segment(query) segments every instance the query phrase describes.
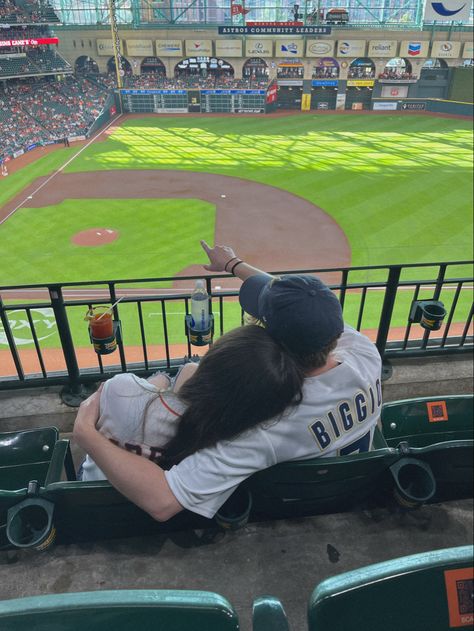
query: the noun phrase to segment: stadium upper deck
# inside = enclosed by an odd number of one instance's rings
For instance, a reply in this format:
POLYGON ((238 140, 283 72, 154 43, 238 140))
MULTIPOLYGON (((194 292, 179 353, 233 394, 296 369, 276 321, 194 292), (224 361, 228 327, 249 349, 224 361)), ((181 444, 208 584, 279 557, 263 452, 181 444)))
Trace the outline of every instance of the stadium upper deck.
MULTIPOLYGON (((426 15, 423 10, 425 4, 424 0, 407 0, 402 3, 398 0, 320 0, 295 4, 293 0, 273 0, 269 2, 262 0, 249 0, 245 2, 222 0, 198 0, 194 2, 187 0, 165 0, 159 3, 146 0, 116 0, 117 22, 137 28, 153 26, 160 27, 181 26, 195 27, 199 25, 241 25, 246 21, 263 22, 283 22, 297 20, 305 24, 338 24, 338 28, 382 28, 419 29, 433 24, 433 19, 426 15), (330 14, 330 10, 336 8, 346 10, 346 15, 341 19, 336 19, 330 14)), ((69 25, 94 25, 99 26, 109 23, 108 0, 51 0, 63 23, 69 25)), ((452 28, 460 28, 473 22, 472 8, 469 16, 459 17, 455 11, 452 17, 452 28)))

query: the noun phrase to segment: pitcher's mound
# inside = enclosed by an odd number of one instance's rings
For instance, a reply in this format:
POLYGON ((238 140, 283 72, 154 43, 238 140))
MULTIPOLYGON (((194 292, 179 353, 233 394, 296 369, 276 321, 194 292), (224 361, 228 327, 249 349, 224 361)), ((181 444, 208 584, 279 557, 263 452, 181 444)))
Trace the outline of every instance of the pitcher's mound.
POLYGON ((87 247, 94 247, 101 246, 114 241, 118 238, 119 234, 117 231, 109 228, 93 228, 77 233, 71 239, 74 244, 87 247))

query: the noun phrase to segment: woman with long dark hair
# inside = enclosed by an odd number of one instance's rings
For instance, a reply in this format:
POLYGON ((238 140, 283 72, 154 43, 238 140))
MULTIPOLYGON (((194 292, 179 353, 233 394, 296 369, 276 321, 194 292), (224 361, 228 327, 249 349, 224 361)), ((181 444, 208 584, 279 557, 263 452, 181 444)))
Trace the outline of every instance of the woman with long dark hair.
MULTIPOLYGON (((144 380, 131 374, 118 375, 106 383, 100 398, 100 416, 97 428, 115 444, 149 459, 167 469, 199 450, 216 445, 219 441, 231 439, 270 419, 277 422, 279 417, 300 403, 302 395, 303 373, 289 354, 260 326, 249 325, 234 330, 219 338, 197 365, 187 364, 171 388, 158 387, 167 384, 163 375, 144 380)), ((83 480, 104 479, 104 475, 88 456, 83 464, 83 480)))

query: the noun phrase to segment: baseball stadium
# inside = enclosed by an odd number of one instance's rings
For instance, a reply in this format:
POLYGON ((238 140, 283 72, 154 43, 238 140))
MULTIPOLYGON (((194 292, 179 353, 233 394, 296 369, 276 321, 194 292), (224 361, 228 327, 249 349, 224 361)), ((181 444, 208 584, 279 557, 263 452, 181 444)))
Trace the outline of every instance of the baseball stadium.
POLYGON ((473 625, 473 262, 473 6, 461 0, 306 0, 303 4, 277 0, 0 0, 0 627, 2 631, 95 629, 121 631, 448 631, 473 625), (163 444, 146 440, 157 400, 172 414, 172 429, 163 444), (284 388, 263 389, 267 369, 287 385, 290 365, 298 376, 299 390, 277 409, 284 388), (109 408, 124 416, 123 440, 106 428, 109 408), (239 368, 235 340, 259 329, 239 368), (130 382, 155 393, 139 414, 140 395, 127 394, 130 382), (205 369, 220 360, 212 382, 214 394, 205 406, 205 369), (260 369, 260 337, 279 360, 260 369), (173 460, 171 446, 195 435, 195 446, 173 460), (295 419, 301 420, 308 449, 299 449, 295 419), (324 295, 327 314, 307 305, 324 295), (322 343, 326 328, 336 334, 333 347, 322 343), (120 402, 112 409, 112 384, 119 384, 120 402), (86 477, 91 458, 101 476, 86 477), (223 429, 227 418, 236 418, 240 428, 223 429), (217 494, 212 514, 201 507, 217 494), (321 364, 300 363, 322 352, 321 364), (195 428, 188 425, 195 409, 201 411, 195 428), (126 433, 136 421, 141 438, 126 433), (195 404, 189 392, 204 384, 195 404))

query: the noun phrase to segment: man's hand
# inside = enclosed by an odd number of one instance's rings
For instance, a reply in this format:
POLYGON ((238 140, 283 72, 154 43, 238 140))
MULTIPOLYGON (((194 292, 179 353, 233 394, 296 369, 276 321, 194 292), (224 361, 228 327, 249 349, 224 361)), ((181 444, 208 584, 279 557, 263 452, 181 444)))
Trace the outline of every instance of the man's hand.
POLYGON ((227 271, 225 267, 227 263, 234 259, 237 260, 235 253, 231 247, 227 246, 216 246, 212 248, 203 240, 200 241, 201 245, 209 258, 210 264, 204 265, 205 270, 218 272, 223 271, 227 271))
POLYGON ((73 431, 74 438, 80 446, 85 447, 83 442, 91 432, 91 431, 96 432, 96 424, 100 415, 100 395, 103 387, 102 383, 97 391, 81 403, 76 418, 73 431))

